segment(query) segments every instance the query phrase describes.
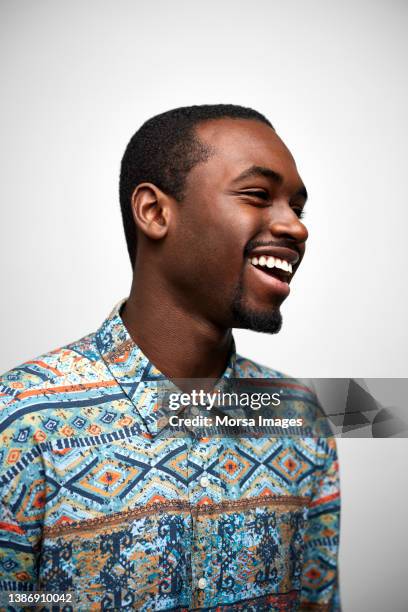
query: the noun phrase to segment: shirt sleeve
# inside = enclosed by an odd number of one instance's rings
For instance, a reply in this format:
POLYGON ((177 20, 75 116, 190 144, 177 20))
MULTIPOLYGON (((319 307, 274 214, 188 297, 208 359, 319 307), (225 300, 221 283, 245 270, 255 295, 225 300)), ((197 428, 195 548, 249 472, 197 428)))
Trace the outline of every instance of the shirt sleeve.
POLYGON ((31 591, 36 589, 37 584, 38 566, 45 501, 45 482, 42 456, 39 447, 31 437, 30 417, 17 418, 22 409, 17 401, 12 401, 8 404, 0 403, 0 592, 17 591, 31 591))
POLYGON ((318 471, 315 489, 310 503, 306 529, 304 561, 302 579, 301 610, 312 610, 326 612, 341 612, 339 588, 338 556, 340 521, 340 490, 338 460, 336 442, 334 438, 320 439, 319 446, 319 454, 322 459, 321 467, 318 471))

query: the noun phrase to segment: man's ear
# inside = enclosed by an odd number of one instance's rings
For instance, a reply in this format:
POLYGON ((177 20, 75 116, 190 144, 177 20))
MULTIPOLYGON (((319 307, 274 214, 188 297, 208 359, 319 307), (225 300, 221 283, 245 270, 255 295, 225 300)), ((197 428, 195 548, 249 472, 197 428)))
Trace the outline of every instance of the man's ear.
POLYGON ((159 189, 153 183, 141 183, 135 189, 132 195, 131 200, 132 211, 134 220, 139 230, 152 240, 159 240, 166 236, 171 215, 170 198, 159 189))

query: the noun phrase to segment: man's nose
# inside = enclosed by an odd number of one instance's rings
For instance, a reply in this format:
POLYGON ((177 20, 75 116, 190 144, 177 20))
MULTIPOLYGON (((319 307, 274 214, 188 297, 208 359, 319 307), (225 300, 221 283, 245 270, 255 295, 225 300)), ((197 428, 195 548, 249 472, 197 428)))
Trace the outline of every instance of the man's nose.
POLYGON ((269 229, 274 236, 282 238, 282 237, 289 238, 299 243, 302 243, 306 241, 308 237, 308 230, 296 213, 297 212, 288 205, 279 206, 279 210, 271 211, 271 216, 269 224, 269 229))

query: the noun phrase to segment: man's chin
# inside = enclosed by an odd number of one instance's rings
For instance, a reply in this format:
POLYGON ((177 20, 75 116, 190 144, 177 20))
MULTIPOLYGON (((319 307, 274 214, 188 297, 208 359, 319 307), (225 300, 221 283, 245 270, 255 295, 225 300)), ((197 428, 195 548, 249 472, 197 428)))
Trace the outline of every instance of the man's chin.
POLYGON ((278 333, 282 326, 282 316, 279 308, 266 312, 251 310, 247 308, 243 308, 240 304, 234 304, 233 308, 234 322, 234 327, 252 330, 253 331, 272 334, 278 333))

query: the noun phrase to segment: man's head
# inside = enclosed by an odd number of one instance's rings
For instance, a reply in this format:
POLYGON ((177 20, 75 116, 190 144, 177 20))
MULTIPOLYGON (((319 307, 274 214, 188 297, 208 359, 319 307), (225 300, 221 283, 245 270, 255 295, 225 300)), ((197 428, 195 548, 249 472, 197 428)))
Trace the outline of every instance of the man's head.
POLYGON ((307 195, 292 156, 267 119, 252 109, 229 105, 187 107, 173 110, 148 120, 132 138, 122 160, 120 187, 121 208, 130 258, 136 275, 154 280, 159 299, 163 299, 163 292, 171 295, 173 303, 221 327, 241 327, 273 333, 279 330, 281 323, 280 305, 289 292, 288 285, 303 256, 307 231, 300 219, 307 195))

